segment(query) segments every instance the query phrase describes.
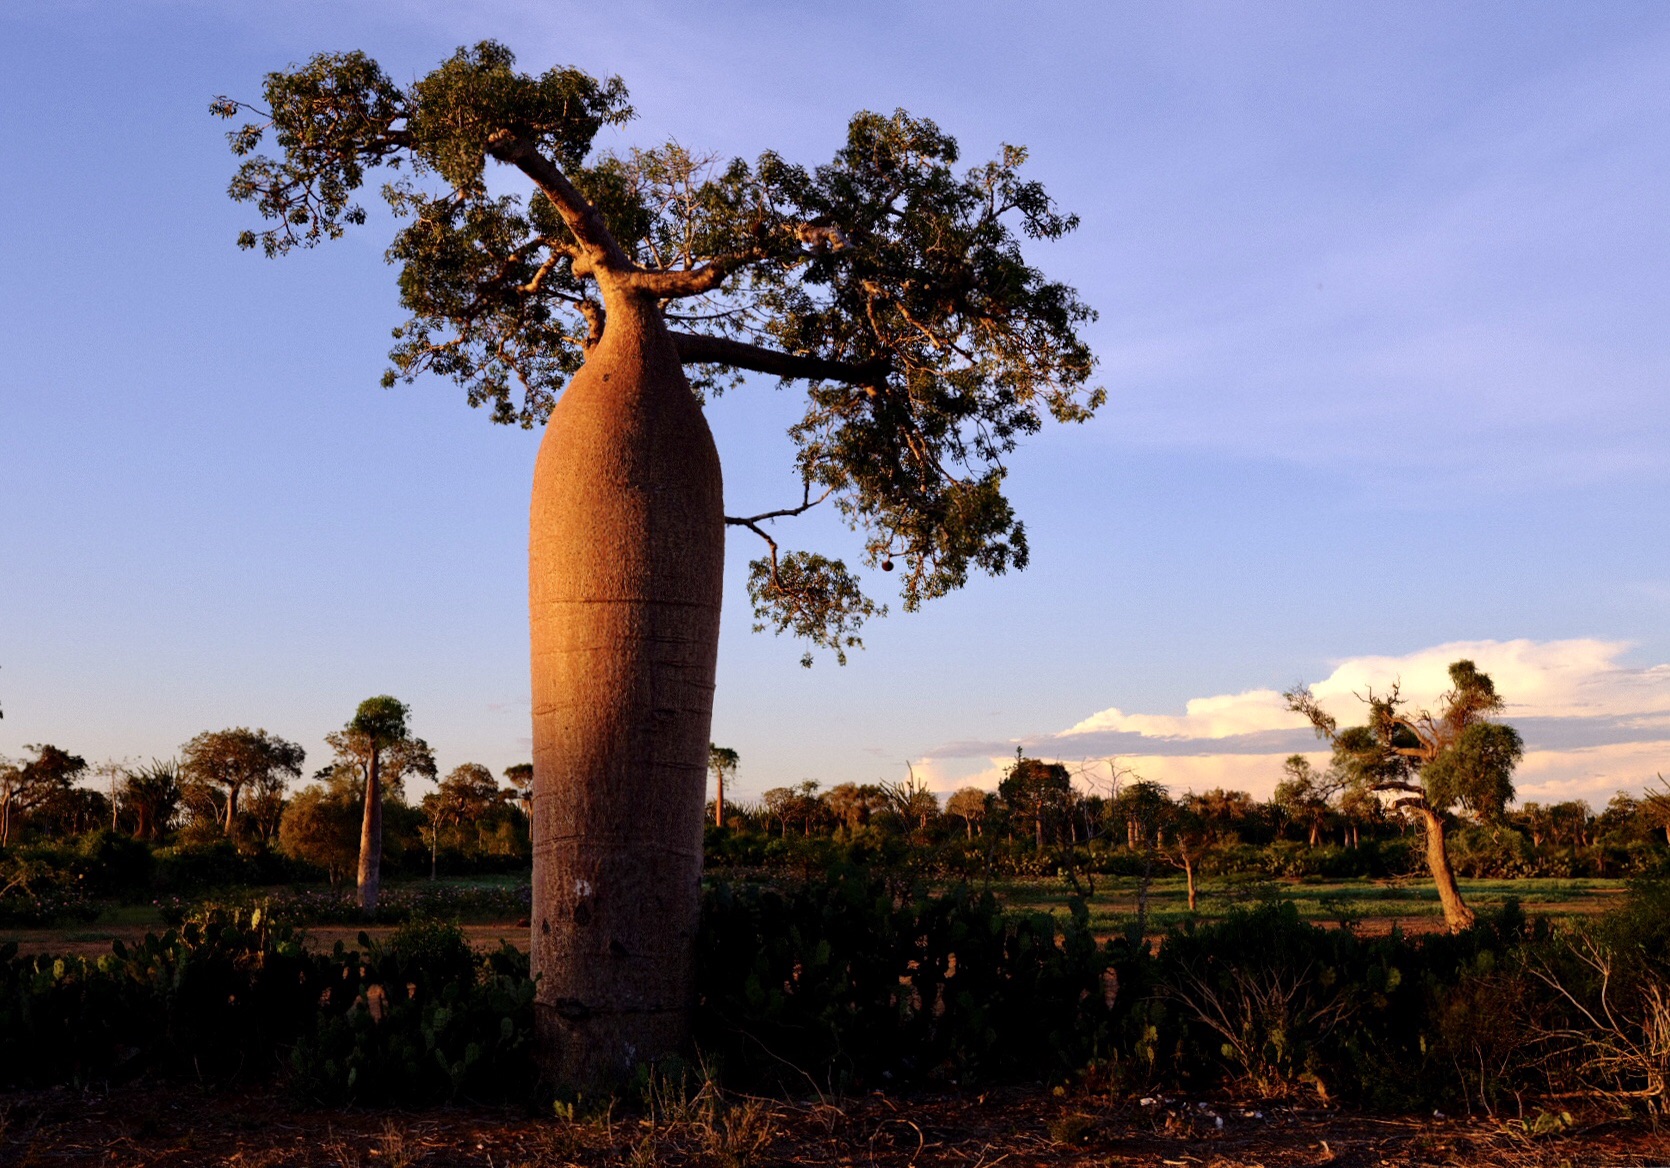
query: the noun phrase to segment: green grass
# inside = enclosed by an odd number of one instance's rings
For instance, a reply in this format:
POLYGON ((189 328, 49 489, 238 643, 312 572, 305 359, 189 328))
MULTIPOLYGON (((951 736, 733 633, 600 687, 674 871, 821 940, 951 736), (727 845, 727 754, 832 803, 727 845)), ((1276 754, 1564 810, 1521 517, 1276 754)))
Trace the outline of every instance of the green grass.
MULTIPOLYGON (((1393 881, 1358 879, 1340 881, 1270 880, 1242 876, 1199 879, 1196 919, 1220 919, 1236 905, 1247 905, 1276 896, 1294 903, 1302 917, 1318 922, 1356 921, 1363 924, 1442 917, 1442 908, 1431 880, 1412 878, 1393 881)), ((1512 897, 1518 899, 1527 912, 1555 917, 1589 915, 1607 908, 1624 888, 1623 880, 1569 879, 1464 880, 1459 881, 1467 904, 1480 911, 1496 908, 1512 897)), ((1100 935, 1122 932, 1136 915, 1138 881, 1134 878, 1097 877, 1090 902, 1091 928, 1100 935)), ((1066 914, 1070 891, 1060 879, 1042 878, 993 882, 993 891, 1010 907, 1066 914)), ((1190 919, 1184 877, 1168 875, 1154 881, 1149 894, 1149 927, 1157 930, 1190 919)))

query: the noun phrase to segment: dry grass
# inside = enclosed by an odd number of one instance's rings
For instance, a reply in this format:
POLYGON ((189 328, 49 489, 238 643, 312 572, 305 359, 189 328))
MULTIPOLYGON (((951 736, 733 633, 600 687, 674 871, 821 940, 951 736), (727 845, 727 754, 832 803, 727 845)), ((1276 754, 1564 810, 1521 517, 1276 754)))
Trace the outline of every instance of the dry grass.
POLYGON ((1012 1091, 789 1102, 735 1095, 706 1084, 692 1094, 665 1084, 632 1114, 615 1109, 579 1119, 542 1118, 504 1109, 458 1107, 411 1113, 298 1110, 262 1094, 207 1094, 185 1086, 132 1086, 90 1093, 64 1089, 0 1097, 0 1165, 233 1166, 240 1168, 443 1168, 454 1164, 486 1168, 752 1168, 785 1164, 893 1168, 938 1165, 978 1168, 1031 1165, 1280 1168, 1325 1164, 1346 1168, 1412 1168, 1429 1165, 1516 1168, 1603 1165, 1625 1168, 1670 1163, 1670 1134, 1588 1115, 1554 1123, 1387 1118, 1232 1101, 1153 1100, 1150 1104, 1089 1094, 1012 1091))

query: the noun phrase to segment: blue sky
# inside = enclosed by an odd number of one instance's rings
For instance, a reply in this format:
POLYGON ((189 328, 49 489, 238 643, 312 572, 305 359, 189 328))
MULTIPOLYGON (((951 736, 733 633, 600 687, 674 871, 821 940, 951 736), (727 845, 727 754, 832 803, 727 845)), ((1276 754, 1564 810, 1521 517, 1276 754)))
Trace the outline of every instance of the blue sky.
MULTIPOLYGON (((942 787, 991 777, 1014 743, 1070 759, 1115 751, 1171 783, 1265 787, 1286 733, 1258 696, 1297 682, 1416 673, 1457 644, 1496 666, 1535 747, 1521 785, 1600 798, 1670 763, 1670 541, 1665 507, 1670 471, 1670 9, 1661 4, 981 4, 139 3, 0 3, 0 709, 0 755, 50 740, 94 758, 166 756, 199 730, 249 723, 300 741, 321 764, 324 736, 372 692, 405 697, 445 768, 473 759, 499 768, 528 755, 524 524, 536 435, 492 426, 449 383, 377 388, 397 304, 377 225, 318 251, 272 263, 232 246, 249 213, 223 195, 232 164, 209 98, 258 95, 261 75, 324 49, 366 48, 399 80, 421 74, 459 43, 497 36, 532 70, 565 63, 625 77, 641 117, 607 145, 660 142, 750 156, 769 147, 808 164, 829 157, 854 110, 908 108, 958 135, 970 164, 1013 141, 1082 229, 1032 254, 1102 312, 1089 332, 1112 400, 1091 425, 1046 432, 1013 461, 1011 488, 1032 535, 1033 567, 873 626, 853 664, 800 670, 796 644, 750 633, 741 576, 753 549, 733 537, 714 736, 742 753, 739 787, 900 777, 909 758, 942 787), (1259 752, 1187 711, 1258 707, 1259 752)), ((712 408, 732 513, 779 505, 794 489, 782 434, 794 405, 765 381, 729 394, 712 408)), ((801 546, 851 548, 840 528, 814 517, 788 533, 801 546)))

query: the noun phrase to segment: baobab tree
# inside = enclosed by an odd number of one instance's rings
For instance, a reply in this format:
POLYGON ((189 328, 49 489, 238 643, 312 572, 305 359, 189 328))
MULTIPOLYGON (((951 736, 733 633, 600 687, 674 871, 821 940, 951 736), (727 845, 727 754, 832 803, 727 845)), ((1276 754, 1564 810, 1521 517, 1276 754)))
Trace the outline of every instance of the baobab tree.
POLYGON ((1021 240, 1058 240, 1078 225, 1019 171, 1027 154, 1016 146, 961 174, 956 141, 927 119, 861 112, 830 163, 807 169, 768 151, 753 162, 712 160, 674 145, 596 157, 594 136, 631 118, 625 85, 566 67, 523 75, 504 46, 485 41, 403 87, 364 53, 325 54, 266 78, 263 107, 217 98, 215 114, 256 118, 228 135, 241 164, 229 193, 256 206, 268 224, 239 241, 273 256, 333 238, 368 219, 355 197, 371 170, 392 171, 382 191, 399 225, 388 251, 410 319, 399 327, 385 385, 431 373, 452 378, 498 422, 546 427, 534 475, 529 558, 535 768, 533 969, 539 980, 535 1026, 547 1073, 569 1085, 617 1078, 680 1044, 692 996, 703 812, 727 524, 764 541, 748 575, 757 627, 795 634, 843 659, 868 619, 883 612, 844 559, 780 546, 772 523, 828 502, 862 537, 863 565, 896 574, 906 610, 962 586, 972 571, 998 573, 1027 564, 1026 532, 1004 493, 1005 457, 1048 419, 1084 421, 1103 400, 1080 328, 1092 315, 1069 286, 1049 280, 1023 257, 1021 240), (805 415, 789 429, 801 491, 778 506, 726 516, 719 460, 701 405, 749 372, 807 384, 805 415), (270 134, 279 156, 257 153, 270 134))
POLYGON ((411 735, 408 728, 409 706, 390 695, 380 695, 361 701, 353 718, 340 730, 325 736, 337 755, 333 770, 350 775, 361 787, 363 805, 357 875, 358 905, 368 917, 374 913, 379 896, 383 832, 383 803, 387 788, 400 789, 407 773, 433 778, 437 770, 432 751, 424 740, 411 735))
POLYGON ((722 747, 710 743, 708 768, 715 777, 717 787, 715 805, 715 827, 724 827, 725 781, 727 776, 734 776, 740 760, 738 752, 732 748, 722 747))
POLYGON ((1452 688, 1440 697, 1437 712, 1410 712, 1395 683, 1387 694, 1363 694, 1370 716, 1365 725, 1341 729, 1333 716, 1323 710, 1308 687, 1297 687, 1285 695, 1290 708, 1308 717, 1318 735, 1332 744, 1335 764, 1348 785, 1360 792, 1392 794, 1392 805, 1417 815, 1425 828, 1427 860, 1451 931, 1460 932, 1475 923, 1476 915, 1464 902, 1448 856, 1445 817, 1457 807, 1483 821, 1498 818, 1514 795, 1511 775, 1523 753, 1523 743, 1515 728, 1490 719, 1505 706, 1490 677, 1465 658, 1448 667, 1452 688))

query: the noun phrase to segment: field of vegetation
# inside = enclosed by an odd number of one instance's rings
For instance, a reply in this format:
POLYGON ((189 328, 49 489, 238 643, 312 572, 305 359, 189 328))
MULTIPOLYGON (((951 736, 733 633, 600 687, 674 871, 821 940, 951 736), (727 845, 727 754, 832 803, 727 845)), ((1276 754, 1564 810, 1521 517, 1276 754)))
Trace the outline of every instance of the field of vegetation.
POLYGON ((444 1163, 471 1141, 495 1163, 765 1163, 829 1157, 882 1164, 1043 1159, 1103 1163, 1559 1163, 1600 1148, 1618 1165, 1662 1161, 1670 1028, 1670 864, 1660 795, 1448 819, 1450 856, 1477 924, 1454 932, 1428 874, 1418 826, 1382 807, 1342 801, 1301 771, 1270 801, 1224 791, 1178 796, 1139 781, 1099 792, 1054 765, 1021 758, 1000 790, 938 798, 914 785, 773 788, 756 804, 728 802, 707 835, 694 1049, 605 1100, 551 1096, 534 1071, 526 771, 502 785, 482 767, 458 768, 417 804, 395 780, 383 793, 385 879, 370 910, 352 879, 366 768, 349 739, 310 787, 245 782, 239 799, 192 755, 105 777, 113 803, 72 753, 44 746, 3 776, 12 797, 0 862, 0 1160, 128 1163, 444 1163))

